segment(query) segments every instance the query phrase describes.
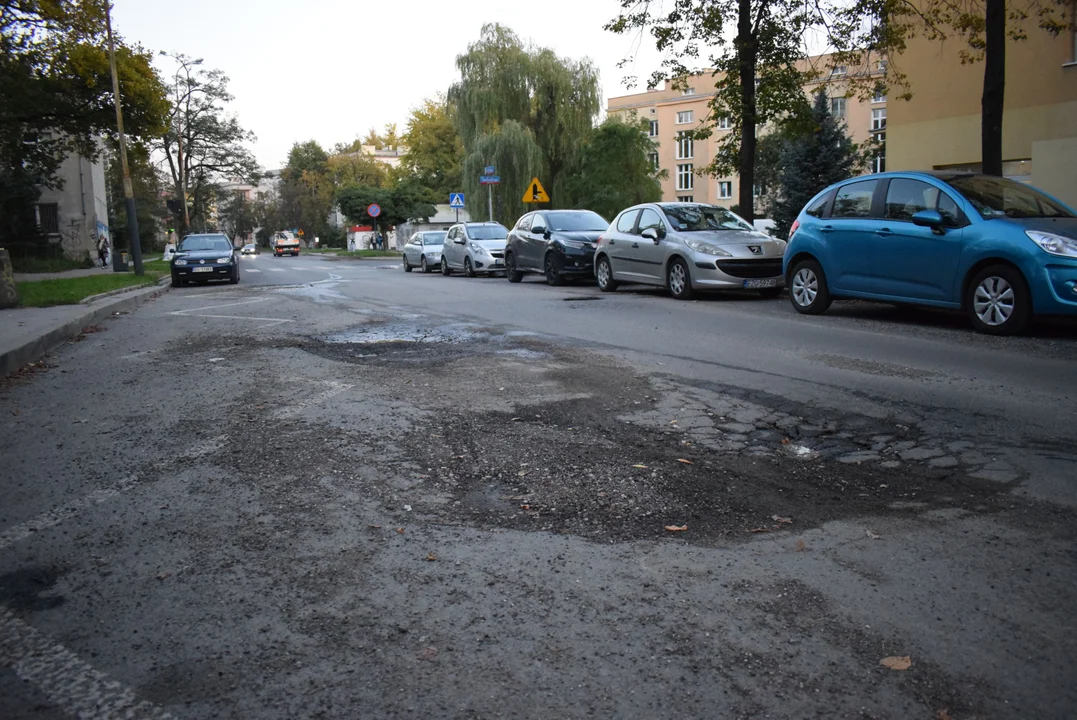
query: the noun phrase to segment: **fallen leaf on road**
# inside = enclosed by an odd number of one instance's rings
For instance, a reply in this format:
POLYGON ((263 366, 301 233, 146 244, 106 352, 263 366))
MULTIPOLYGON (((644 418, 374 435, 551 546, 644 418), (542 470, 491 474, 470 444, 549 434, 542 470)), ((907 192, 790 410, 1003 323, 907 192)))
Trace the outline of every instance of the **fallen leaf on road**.
POLYGON ((521 507, 519 508, 526 510, 530 510, 531 508, 530 504, 522 504, 518 506, 521 507))
POLYGON ((866 530, 866 535, 871 539, 876 540, 881 538, 881 536, 869 530, 866 530))
POLYGON ((805 541, 802 539, 798 539, 796 543, 794 548, 796 552, 802 552, 807 548, 805 541))
POLYGON ((936 720, 953 720, 947 708, 942 708, 936 712, 935 716, 936 720))
POLYGON ((377 524, 372 524, 368 526, 371 529, 381 529, 382 526, 377 524))
POLYGON ((686 524, 682 526, 668 525, 664 527, 665 530, 671 532, 678 532, 687 531, 688 527, 686 524))
POLYGON ((518 471, 518 477, 523 477, 527 475, 532 471, 528 470, 522 470, 518 471))
POLYGON ((647 466, 643 464, 634 464, 633 467, 635 468, 644 469, 648 469, 648 466, 647 466))
POLYGON ((782 517, 777 515, 773 515, 771 519, 781 524, 792 524, 792 518, 788 517, 782 517))
POLYGON ((523 501, 528 500, 528 496, 502 496, 501 499, 511 501, 523 501))
POLYGON ((690 465, 694 464, 693 462, 687 459, 682 458, 678 458, 678 460, 677 461, 681 463, 690 465))
POLYGON ((438 650, 434 647, 428 647, 420 651, 418 655, 418 659, 430 661, 436 658, 438 654, 438 650))
POLYGON ((16 416, 20 414, 20 412, 18 408, 14 408, 11 410, 11 414, 16 416))
POLYGON ((892 670, 903 671, 908 669, 911 665, 911 656, 890 656, 880 660, 880 664, 892 670))
POLYGON ((441 435, 433 434, 432 433, 431 437, 435 438, 439 438, 443 437, 441 435))
POLYGON ((791 439, 787 437, 783 437, 781 441, 782 445, 786 445, 790 444, 791 440, 791 439))
POLYGON ((670 420, 670 424, 676 424, 680 421, 677 419, 675 419, 671 421, 670 420))
POLYGON ((160 572, 156 577, 156 579, 161 580, 163 580, 171 576, 171 572, 160 572))
POLYGON ((763 527, 756 527, 758 528, 751 529, 747 532, 752 533, 763 533, 768 532, 768 529, 763 527))
POLYGON ((396 527, 396 532, 399 534, 404 534, 405 530, 403 527, 398 527, 397 529, 396 527))
POLYGON ((436 555, 434 553, 430 552, 426 557, 427 562, 428 561, 436 561, 437 559, 436 555))
POLYGON ((511 418, 510 422, 516 422, 521 421, 522 418, 518 417, 511 418))
POLYGON ((466 455, 462 454, 460 455, 458 455, 452 456, 452 459, 462 459, 466 457, 466 455))

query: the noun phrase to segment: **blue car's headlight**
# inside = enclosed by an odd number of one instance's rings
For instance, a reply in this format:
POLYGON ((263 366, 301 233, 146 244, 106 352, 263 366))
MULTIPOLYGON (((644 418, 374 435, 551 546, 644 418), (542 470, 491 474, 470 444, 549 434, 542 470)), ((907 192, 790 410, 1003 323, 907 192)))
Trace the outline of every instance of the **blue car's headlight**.
POLYGON ((215 261, 218 263, 223 264, 231 262, 232 258, 230 257, 221 257, 223 258, 219 258, 215 261))
POLYGON ((187 264, 186 260, 182 258, 177 258, 173 261, 175 265, 182 266, 187 264))
POLYGON ((1025 234, 1045 251, 1051 254, 1060 256, 1077 258, 1077 239, 1067 237, 1051 233, 1034 230, 1028 230, 1025 234))

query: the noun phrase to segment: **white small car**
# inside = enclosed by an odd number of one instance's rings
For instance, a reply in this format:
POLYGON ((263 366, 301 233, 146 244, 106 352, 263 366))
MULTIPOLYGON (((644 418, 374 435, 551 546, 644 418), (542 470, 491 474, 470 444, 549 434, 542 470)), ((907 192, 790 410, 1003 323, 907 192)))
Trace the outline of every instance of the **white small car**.
POLYGON ((440 266, 443 247, 447 235, 447 231, 424 231, 413 234, 403 249, 403 265, 405 272, 411 272, 414 267, 420 267, 423 273, 429 273, 440 266))
POLYGON ((509 229, 497 222, 468 222, 454 225, 449 230, 445 241, 441 259, 441 270, 443 275, 449 275, 456 270, 461 270, 468 277, 474 277, 479 274, 491 275, 505 271, 504 257, 509 229))

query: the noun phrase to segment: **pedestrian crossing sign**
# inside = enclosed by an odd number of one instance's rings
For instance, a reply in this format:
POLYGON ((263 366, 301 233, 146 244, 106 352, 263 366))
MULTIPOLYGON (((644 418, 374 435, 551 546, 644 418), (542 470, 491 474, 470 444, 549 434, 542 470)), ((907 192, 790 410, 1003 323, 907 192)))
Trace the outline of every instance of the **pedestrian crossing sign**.
POLYGON ((464 197, 464 193, 450 193, 450 208, 461 208, 465 207, 464 197))
POLYGON ((523 197, 523 202, 528 203, 546 203, 550 201, 549 197, 537 177, 534 177, 530 183, 523 197))

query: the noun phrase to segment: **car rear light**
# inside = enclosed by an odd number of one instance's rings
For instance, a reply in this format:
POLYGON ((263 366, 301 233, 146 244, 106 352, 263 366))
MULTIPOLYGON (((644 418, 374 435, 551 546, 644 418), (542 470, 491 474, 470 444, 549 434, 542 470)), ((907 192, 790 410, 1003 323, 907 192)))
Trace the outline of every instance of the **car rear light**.
POLYGON ((791 240, 793 235, 799 227, 799 220, 795 220, 792 225, 789 232, 788 238, 791 240))

